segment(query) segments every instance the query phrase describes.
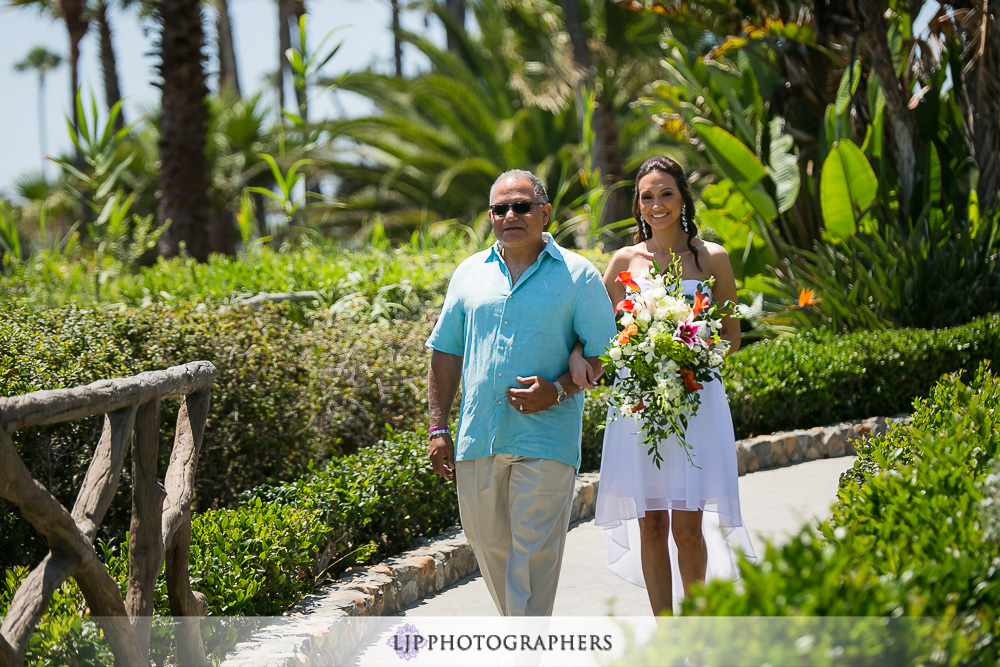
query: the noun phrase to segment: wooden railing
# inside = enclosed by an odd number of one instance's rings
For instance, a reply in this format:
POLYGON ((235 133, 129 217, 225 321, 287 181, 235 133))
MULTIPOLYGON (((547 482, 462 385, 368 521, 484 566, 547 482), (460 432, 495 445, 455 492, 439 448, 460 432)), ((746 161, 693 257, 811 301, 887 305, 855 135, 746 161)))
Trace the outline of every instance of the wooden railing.
POLYGON ((70 576, 76 581, 93 616, 103 630, 118 665, 148 665, 154 590, 157 576, 165 563, 170 610, 178 622, 175 631, 178 664, 208 664, 199 628, 206 611, 206 596, 191 590, 188 569, 194 476, 204 432, 216 369, 210 362, 201 361, 130 377, 100 381, 81 387, 40 392, 0 399, 0 496, 14 503, 48 543, 50 551, 19 586, 0 628, 0 665, 21 665, 30 639, 54 593, 70 576), (72 510, 67 510, 45 487, 33 479, 13 445, 11 435, 19 429, 76 420, 100 414, 105 415, 102 435, 72 510), (93 548, 96 532, 115 494, 128 445, 132 444, 132 510, 129 543, 129 577, 125 599, 93 548), (161 400, 180 397, 175 439, 163 485, 157 479, 161 400))

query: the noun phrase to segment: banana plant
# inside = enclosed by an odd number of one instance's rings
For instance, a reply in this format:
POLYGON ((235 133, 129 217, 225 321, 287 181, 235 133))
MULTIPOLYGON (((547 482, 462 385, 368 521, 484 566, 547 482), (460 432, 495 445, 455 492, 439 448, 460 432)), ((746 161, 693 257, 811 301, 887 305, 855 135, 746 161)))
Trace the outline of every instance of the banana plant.
POLYGON ((70 181, 67 187, 85 202, 94 214, 98 213, 118 187, 120 179, 134 159, 134 152, 120 160, 119 150, 135 123, 120 129, 116 126, 122 103, 118 102, 112 106, 102 126, 99 117, 98 104, 94 95, 90 94, 90 113, 89 118, 79 92, 75 101, 79 130, 67 119, 68 134, 78 154, 83 157, 84 169, 79 169, 69 160, 51 158, 68 175, 77 180, 77 185, 70 181))

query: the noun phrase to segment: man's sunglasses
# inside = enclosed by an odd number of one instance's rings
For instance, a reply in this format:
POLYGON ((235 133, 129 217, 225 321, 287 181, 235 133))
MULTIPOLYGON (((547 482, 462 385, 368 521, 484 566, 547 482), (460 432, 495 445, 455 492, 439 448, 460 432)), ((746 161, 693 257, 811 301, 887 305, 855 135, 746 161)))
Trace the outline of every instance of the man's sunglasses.
POLYGON ((511 208, 515 214, 522 215, 529 213, 533 205, 544 205, 544 202, 526 202, 522 201, 511 204, 495 204, 488 207, 495 217, 504 217, 511 208))

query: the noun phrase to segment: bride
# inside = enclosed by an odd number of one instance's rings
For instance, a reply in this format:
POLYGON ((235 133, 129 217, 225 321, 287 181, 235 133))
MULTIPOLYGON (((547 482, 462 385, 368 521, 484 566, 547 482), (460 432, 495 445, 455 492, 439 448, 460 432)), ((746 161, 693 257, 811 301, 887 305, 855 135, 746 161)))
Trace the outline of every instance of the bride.
MULTIPOLYGON (((608 535, 608 567, 624 580, 646 588, 654 614, 671 614, 673 600, 690 594, 690 585, 716 578, 736 578, 736 551, 756 560, 748 534, 742 523, 738 493, 735 439, 729 407, 722 382, 717 379, 705 384, 699 409, 687 426, 686 439, 692 446, 692 463, 672 437, 658 445, 664 461, 657 469, 643 444, 641 420, 623 416, 610 408, 605 432, 595 521, 608 535)), ((615 252, 603 278, 613 304, 627 297, 625 285, 614 281, 620 272, 629 271, 641 286, 654 260, 663 268, 680 256, 685 293, 691 295, 697 289, 720 303, 737 299, 735 280, 726 251, 720 245, 700 239, 694 222, 694 199, 682 167, 666 156, 646 160, 637 173, 632 210, 638 225, 635 244, 615 252), (700 283, 711 275, 716 279, 710 291, 700 283)), ((594 386, 593 370, 576 350, 570 360, 574 383, 590 389, 594 386)), ((739 322, 724 316, 721 334, 734 353, 740 346, 739 322)))

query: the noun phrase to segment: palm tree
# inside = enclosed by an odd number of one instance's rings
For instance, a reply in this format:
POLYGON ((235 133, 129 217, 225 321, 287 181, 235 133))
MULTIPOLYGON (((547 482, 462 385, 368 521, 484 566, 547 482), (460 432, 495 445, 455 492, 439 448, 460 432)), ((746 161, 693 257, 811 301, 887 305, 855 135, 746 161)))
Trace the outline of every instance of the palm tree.
MULTIPOLYGON (((79 73, 80 43, 88 31, 89 23, 85 10, 85 0, 8 0, 9 6, 16 7, 33 8, 42 14, 47 14, 51 17, 61 19, 66 27, 69 39, 69 61, 71 73, 70 80, 70 100, 75 100, 79 86, 79 73)), ((71 104, 73 125, 75 129, 79 132, 79 119, 76 104, 71 104)))
MULTIPOLYGON (((455 24, 464 30, 466 21, 466 0, 444 0, 444 8, 451 17, 455 24)), ((447 47, 450 52, 456 53, 460 47, 460 40, 450 32, 447 33, 447 47)), ((396 0, 394 0, 394 9, 395 5, 396 0)))
MULTIPOLYGON (((122 98, 120 80, 118 73, 116 54, 114 49, 112 36, 113 32, 109 14, 109 6, 105 0, 93 0, 87 12, 98 26, 100 49, 100 56, 105 94, 105 102, 108 109, 113 108, 122 98)), ((125 114, 120 110, 116 120, 116 129, 121 129, 125 127, 125 114)))
POLYGON ((38 102, 37 111, 39 127, 39 137, 42 169, 44 173, 47 150, 45 114, 44 91, 45 79, 48 72, 59 66, 62 62, 62 55, 49 51, 43 46, 36 46, 28 53, 26 57, 14 65, 15 70, 19 72, 34 70, 38 78, 38 102))
POLYGON ((210 204, 207 189, 205 146, 209 116, 206 100, 208 92, 204 67, 202 15, 200 0, 163 0, 157 5, 155 13, 161 29, 159 41, 162 106, 160 147, 161 161, 161 218, 172 222, 161 239, 160 252, 169 258, 180 253, 182 243, 186 245, 187 252, 199 261, 205 261, 213 249, 226 250, 229 229, 210 229, 208 215, 210 204))
POLYGON ((227 89, 230 95, 237 99, 242 97, 239 79, 238 64, 235 53, 233 34, 233 29, 228 0, 213 0, 216 11, 216 29, 219 64, 219 90, 227 89))
POLYGON ((291 71, 285 55, 291 47, 291 38, 290 25, 292 14, 292 4, 294 0, 276 0, 278 13, 278 35, 279 39, 278 68, 275 74, 277 91, 278 92, 279 114, 285 109, 285 82, 291 71))

